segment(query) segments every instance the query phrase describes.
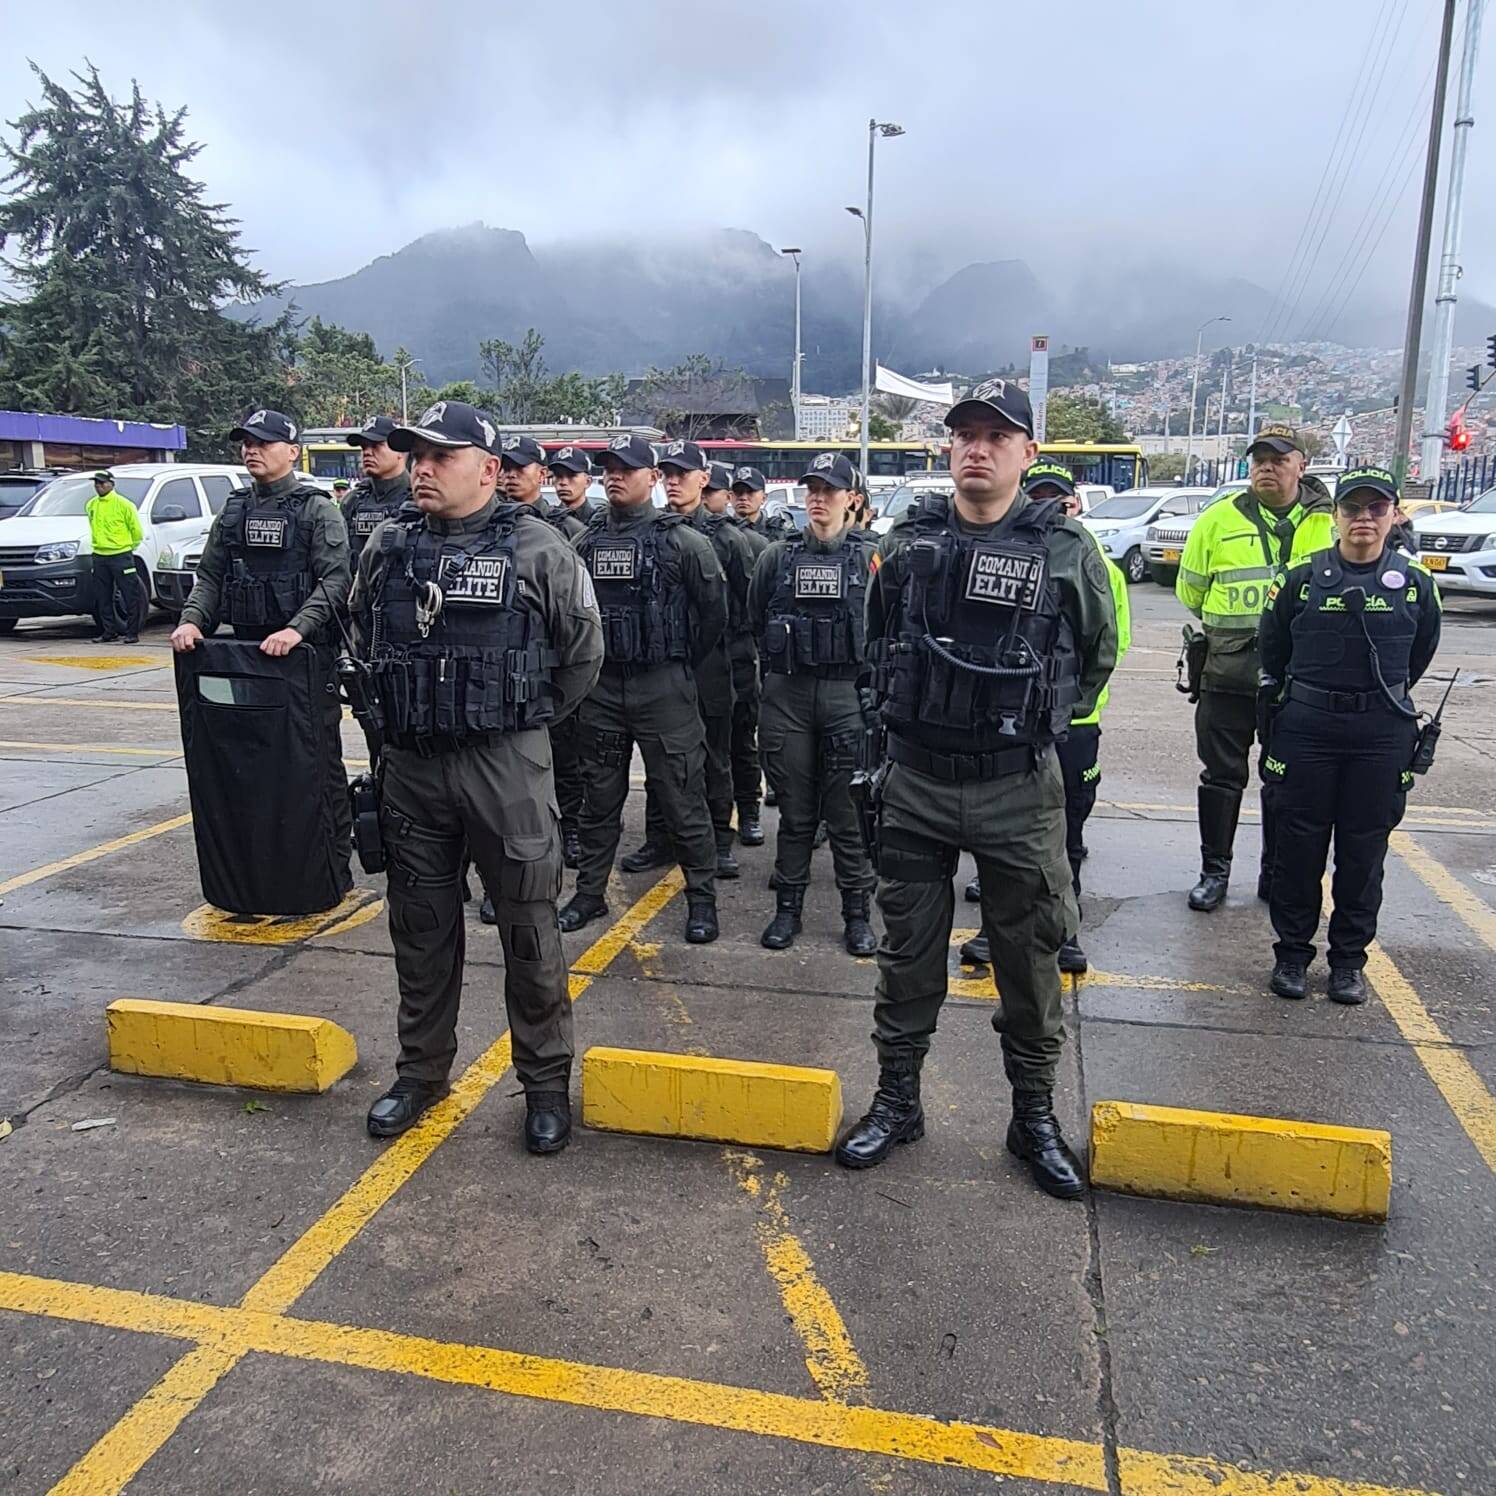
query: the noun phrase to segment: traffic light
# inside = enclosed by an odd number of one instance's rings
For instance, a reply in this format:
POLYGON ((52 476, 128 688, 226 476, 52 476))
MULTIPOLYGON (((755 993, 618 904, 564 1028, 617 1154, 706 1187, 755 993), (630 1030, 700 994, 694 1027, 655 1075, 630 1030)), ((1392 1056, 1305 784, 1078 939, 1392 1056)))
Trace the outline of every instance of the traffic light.
POLYGON ((1481 385, 1482 366, 1478 365, 1467 368, 1467 387, 1474 392, 1479 392, 1481 385))
POLYGON ((1446 435, 1446 444, 1451 451, 1458 452, 1463 452, 1470 446, 1471 434, 1464 424, 1463 417, 1457 413, 1449 422, 1446 435))
POLYGON ((1487 364, 1494 369, 1496 369, 1496 334, 1488 336, 1487 343, 1487 364))

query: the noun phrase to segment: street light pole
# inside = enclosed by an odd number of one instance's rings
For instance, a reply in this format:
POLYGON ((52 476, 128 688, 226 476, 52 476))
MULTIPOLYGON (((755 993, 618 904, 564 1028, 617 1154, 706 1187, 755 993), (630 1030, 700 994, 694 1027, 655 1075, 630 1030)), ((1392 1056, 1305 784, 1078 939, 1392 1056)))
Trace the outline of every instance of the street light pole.
POLYGON ((402 424, 408 423, 408 402, 407 375, 410 368, 424 360, 418 359, 409 359, 399 364, 401 391, 401 416, 402 424))
POLYGON ((869 119, 867 198, 865 210, 847 208, 849 213, 863 220, 865 239, 865 272, 862 363, 862 394, 860 436, 860 464, 862 475, 867 476, 872 373, 871 362, 872 273, 872 233, 874 178, 874 149, 877 136, 891 138, 906 133, 900 125, 880 121, 869 119))
POLYGON ((1184 479, 1187 484, 1190 480, 1193 457, 1193 449, 1200 369, 1204 330, 1216 322, 1231 321, 1230 316, 1215 316, 1202 324, 1197 331, 1197 347, 1194 362, 1190 414, 1190 422, 1184 469, 1184 479))
POLYGON ((801 366, 802 362, 801 341, 801 249, 797 247, 781 248, 780 255, 792 257, 795 273, 794 322, 794 359, 792 367, 791 395, 792 399, 794 438, 798 443, 802 438, 801 397, 801 366))

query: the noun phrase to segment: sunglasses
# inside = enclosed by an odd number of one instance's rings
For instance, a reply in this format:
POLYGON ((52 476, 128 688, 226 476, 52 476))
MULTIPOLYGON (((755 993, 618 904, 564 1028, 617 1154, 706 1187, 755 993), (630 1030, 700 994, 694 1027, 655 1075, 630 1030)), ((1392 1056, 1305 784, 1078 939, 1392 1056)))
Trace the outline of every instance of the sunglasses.
POLYGON ((1393 501, 1386 498, 1377 498, 1363 503, 1348 501, 1337 501, 1337 506, 1344 515, 1353 519, 1364 513, 1374 519, 1379 519, 1388 515, 1394 507, 1393 501))

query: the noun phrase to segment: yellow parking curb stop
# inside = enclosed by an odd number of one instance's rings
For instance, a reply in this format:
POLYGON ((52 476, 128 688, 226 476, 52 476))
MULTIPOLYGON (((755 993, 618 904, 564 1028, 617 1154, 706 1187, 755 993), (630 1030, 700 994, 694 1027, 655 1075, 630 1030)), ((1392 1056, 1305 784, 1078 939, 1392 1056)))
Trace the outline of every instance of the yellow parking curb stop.
POLYGON ((127 998, 110 1003, 107 1012, 110 1068, 125 1073, 286 1092, 322 1092, 346 1074, 358 1060, 354 1036, 328 1019, 302 1015, 127 998))
POLYGON ((1363 1220, 1386 1220, 1391 1188, 1391 1137, 1383 1131, 1103 1100, 1092 1107, 1090 1173, 1093 1186, 1131 1194, 1226 1205, 1253 1206, 1363 1220))
POLYGON ((669 1053, 594 1047, 585 1052, 582 1063, 582 1096, 584 1125, 601 1130, 739 1144, 743 1146, 826 1153, 833 1145, 843 1112, 839 1076, 830 1070, 669 1053))

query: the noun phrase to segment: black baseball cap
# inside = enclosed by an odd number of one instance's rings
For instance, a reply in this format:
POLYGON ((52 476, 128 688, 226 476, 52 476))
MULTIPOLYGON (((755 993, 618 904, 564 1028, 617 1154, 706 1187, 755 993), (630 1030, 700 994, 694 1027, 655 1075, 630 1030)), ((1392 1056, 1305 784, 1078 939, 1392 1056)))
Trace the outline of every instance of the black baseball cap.
POLYGON ((242 441, 246 436, 268 442, 296 443, 298 439, 298 425, 282 412, 262 408, 253 411, 227 434, 230 441, 242 441))
POLYGON ((610 457, 628 468, 639 469, 657 466, 657 455, 654 446, 642 436, 630 434, 615 436, 597 458, 600 466, 610 457))
POLYGON ((763 473, 756 468, 749 466, 739 466, 732 471, 732 488, 746 487, 752 490, 762 492, 766 487, 766 481, 763 473))
POLYGON ((856 485, 856 470, 848 458, 839 453, 825 452, 816 457, 802 475, 801 482, 814 478, 821 480, 836 489, 851 491, 856 485))
POLYGON ((392 450, 410 452, 417 440, 448 448, 471 446, 498 456, 498 430, 492 418, 472 405, 457 400, 439 400, 426 409, 414 424, 395 426, 387 439, 392 450))
POLYGON ((1352 493, 1358 490, 1368 490, 1397 504, 1399 497, 1395 476, 1385 468, 1367 466, 1347 471, 1340 476, 1336 491, 1336 504, 1340 503, 1352 493))
POLYGON ((711 462, 708 467, 708 473, 707 490, 717 490, 730 491, 733 485, 733 471, 731 467, 719 462, 711 462))
POLYGON ((1012 379, 992 378, 977 385, 948 411, 944 419, 947 428, 953 428, 964 412, 970 414, 978 409, 996 415, 1008 424, 1019 429, 1032 439, 1034 432, 1034 418, 1028 395, 1012 379))
POLYGON ((1059 488, 1062 494, 1073 497, 1076 490, 1073 476, 1068 469, 1058 464, 1049 462, 1039 462, 1030 466, 1023 475, 1022 484, 1024 490, 1027 494, 1040 486, 1049 485, 1059 488))
POLYGON ((593 465, 587 452, 579 447, 568 445, 557 448, 547 457, 547 466, 552 469, 560 469, 580 474, 592 474, 593 465))
POLYGON ((387 442, 396 427, 394 420, 387 416, 374 416, 367 419, 359 431, 350 434, 346 439, 348 444, 358 446, 372 445, 387 442))
POLYGON ((709 471, 709 463, 700 446, 693 441, 677 439, 664 444, 661 448, 657 466, 663 467, 671 467, 686 471, 709 471))
POLYGON ((93 482, 113 482, 113 476, 111 472, 106 469, 97 470, 93 475, 93 482))
POLYGON ((511 434, 502 437, 499 452, 501 459, 517 467, 522 467, 534 464, 545 465, 547 460, 545 450, 540 443, 530 436, 511 434))
POLYGON ((1259 446, 1266 446, 1277 453, 1285 454, 1291 450, 1307 456, 1303 438, 1297 429, 1287 424, 1274 423, 1261 426, 1247 449, 1248 455, 1259 446))

